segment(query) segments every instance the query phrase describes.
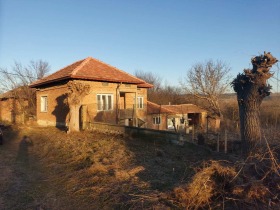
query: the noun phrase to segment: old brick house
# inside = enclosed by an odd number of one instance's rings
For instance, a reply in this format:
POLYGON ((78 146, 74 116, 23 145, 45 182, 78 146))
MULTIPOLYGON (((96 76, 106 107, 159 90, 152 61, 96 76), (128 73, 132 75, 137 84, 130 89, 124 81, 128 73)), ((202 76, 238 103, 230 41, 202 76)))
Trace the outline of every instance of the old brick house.
POLYGON ((148 101, 147 115, 147 125, 146 123, 147 128, 155 129, 160 130, 175 130, 180 131, 189 132, 193 129, 202 131, 203 132, 210 130, 216 131, 219 127, 220 120, 209 116, 210 116, 208 112, 204 109, 196 105, 192 104, 168 105, 159 105, 148 101))
POLYGON ((0 95, 0 121, 14 124, 17 123, 24 123, 27 119, 28 115, 27 117, 25 110, 28 105, 28 100, 22 96, 22 92, 21 88, 17 88, 1 94, 0 95))
POLYGON ((172 118, 172 116, 176 115, 176 113, 170 110, 165 108, 161 105, 148 101, 147 104, 147 125, 146 123, 147 128, 159 130, 167 130, 168 128, 168 119, 172 118))
POLYGON ((207 110, 193 104, 181 104, 177 105, 163 105, 162 107, 167 109, 171 111, 177 115, 170 116, 167 121, 167 127, 172 129, 173 124, 172 120, 175 119, 175 124, 178 130, 187 129, 191 129, 195 128, 197 130, 204 132, 208 130, 217 131, 218 128, 219 130, 220 124, 220 119, 217 117, 209 117, 212 115, 207 110))
POLYGON ((68 89, 66 84, 70 81, 79 82, 90 86, 90 93, 84 97, 78 113, 80 121, 80 128, 87 126, 94 122, 101 122, 124 125, 136 126, 140 127, 146 123, 147 109, 147 88, 153 87, 152 85, 123 71, 91 57, 78 61, 54 73, 31 84, 29 87, 36 88, 37 106, 37 122, 39 125, 62 126, 67 126, 69 117, 69 107, 66 102, 68 89))

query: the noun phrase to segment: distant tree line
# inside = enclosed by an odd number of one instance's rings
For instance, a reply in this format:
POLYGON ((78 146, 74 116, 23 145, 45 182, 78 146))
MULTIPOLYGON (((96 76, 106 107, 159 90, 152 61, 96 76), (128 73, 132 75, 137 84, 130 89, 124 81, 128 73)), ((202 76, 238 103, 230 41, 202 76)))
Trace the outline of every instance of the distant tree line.
POLYGON ((158 104, 174 104, 193 103, 207 109, 212 113, 217 116, 222 117, 222 111, 220 107, 219 101, 221 96, 227 91, 230 85, 230 81, 231 77, 229 75, 230 68, 225 62, 209 60, 205 62, 200 62, 195 64, 186 72, 186 76, 180 82, 180 86, 172 86, 167 84, 163 84, 161 77, 151 72, 136 71, 135 76, 142 79, 151 84, 155 87, 148 89, 148 100, 158 104))

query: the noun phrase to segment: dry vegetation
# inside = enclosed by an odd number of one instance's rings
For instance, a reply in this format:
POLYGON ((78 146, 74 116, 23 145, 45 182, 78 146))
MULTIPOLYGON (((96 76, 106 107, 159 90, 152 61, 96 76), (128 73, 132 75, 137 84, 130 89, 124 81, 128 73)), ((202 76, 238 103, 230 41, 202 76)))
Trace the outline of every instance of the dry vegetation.
POLYGON ((68 135, 64 132, 54 128, 25 128, 23 129, 5 131, 5 144, 1 147, 0 157, 5 160, 1 164, 1 171, 5 174, 2 178, 0 192, 0 209, 4 206, 8 209, 35 209, 39 207, 43 209, 147 209, 157 208, 161 209, 165 207, 176 208, 177 204, 170 195, 175 186, 188 182, 193 173, 192 166, 210 157, 210 153, 205 150, 196 150, 194 145, 177 146, 164 142, 156 142, 151 139, 141 140, 126 138, 122 135, 94 132, 75 133, 68 135), (28 141, 33 143, 25 143, 23 136, 28 141))
MULTIPOLYGON (((268 97, 265 98, 261 106, 260 115, 260 120, 261 124, 262 134, 264 136, 268 139, 270 143, 279 144, 280 134, 279 130, 280 128, 280 94, 275 93, 268 97)), ((232 95, 226 95, 220 100, 221 106, 222 111, 224 115, 224 120, 221 124, 223 130, 228 129, 226 130, 232 133, 239 133, 239 119, 238 106, 235 93, 232 95)))
POLYGON ((245 161, 241 161, 236 158, 216 154, 190 144, 181 146, 142 137, 134 138, 119 134, 97 132, 97 131, 67 134, 63 131, 53 128, 35 128, 25 127, 5 130, 5 142, 0 148, 0 157, 2 161, 0 165, 1 174, 0 181, 0 209, 61 209, 191 209, 279 209, 280 184, 279 173, 279 157, 276 156, 277 148, 266 150, 258 156, 252 157, 245 161))

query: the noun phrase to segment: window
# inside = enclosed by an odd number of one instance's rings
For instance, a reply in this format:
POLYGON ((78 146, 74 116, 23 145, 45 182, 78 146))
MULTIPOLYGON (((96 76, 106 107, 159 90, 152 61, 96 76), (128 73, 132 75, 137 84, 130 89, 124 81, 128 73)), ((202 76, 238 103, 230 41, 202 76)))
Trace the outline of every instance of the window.
POLYGON ((161 117, 159 116, 155 117, 153 117, 153 124, 161 124, 161 117))
POLYGON ((97 107, 98 111, 103 111, 112 110, 113 108, 113 95, 111 94, 98 94, 97 97, 97 107))
POLYGON ((41 112, 47 112, 48 108, 48 101, 47 98, 48 100, 47 96, 41 96, 41 112))
POLYGON ((143 97, 137 97, 137 108, 143 109, 144 107, 144 102, 143 97))

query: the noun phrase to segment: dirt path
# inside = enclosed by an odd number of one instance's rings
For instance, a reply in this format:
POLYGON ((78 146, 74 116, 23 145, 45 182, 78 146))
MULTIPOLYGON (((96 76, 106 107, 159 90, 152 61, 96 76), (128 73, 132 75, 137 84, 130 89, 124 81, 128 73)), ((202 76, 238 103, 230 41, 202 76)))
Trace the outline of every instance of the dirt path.
POLYGON ((40 190, 39 190, 42 179, 41 173, 38 168, 38 163, 32 154, 32 144, 30 143, 28 138, 25 138, 25 134, 22 132, 10 131, 4 131, 4 144, 0 146, 0 209, 41 209, 40 205, 41 201, 40 196, 40 190))

